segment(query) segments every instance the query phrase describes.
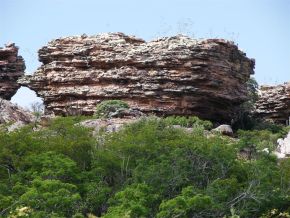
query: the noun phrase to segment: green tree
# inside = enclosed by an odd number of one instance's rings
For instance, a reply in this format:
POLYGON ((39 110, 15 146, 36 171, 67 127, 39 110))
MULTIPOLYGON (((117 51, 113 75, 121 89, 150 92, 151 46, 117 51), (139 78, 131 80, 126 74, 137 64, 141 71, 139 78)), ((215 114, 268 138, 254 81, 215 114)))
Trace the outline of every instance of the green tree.
POLYGON ((158 218, 165 218, 178 217, 182 218, 193 217, 217 217, 215 213, 213 212, 214 206, 214 205, 213 201, 211 197, 203 194, 199 194, 194 187, 190 186, 187 187, 183 189, 181 194, 174 198, 166 201, 163 201, 160 205, 160 209, 157 215, 158 218))
POLYGON ((114 197, 111 201, 111 205, 113 205, 108 208, 108 212, 103 216, 104 218, 125 217, 135 218, 136 217, 152 217, 155 213, 152 209, 156 203, 158 199, 158 195, 152 193, 152 189, 145 184, 134 184, 134 185, 126 187, 123 191, 117 192, 114 197))
POLYGON ((21 204, 29 207, 33 209, 33 210, 42 211, 46 214, 56 213, 62 216, 69 217, 73 215, 78 209, 81 198, 77 191, 77 187, 72 184, 66 183, 56 180, 43 180, 35 179, 32 183, 32 187, 27 190, 20 198, 21 204))
POLYGON ((43 179, 51 179, 60 180, 64 182, 76 182, 77 178, 80 173, 75 162, 68 157, 62 154, 57 153, 53 151, 49 151, 38 155, 29 155, 25 159, 21 168, 25 177, 33 179, 40 177, 43 179))

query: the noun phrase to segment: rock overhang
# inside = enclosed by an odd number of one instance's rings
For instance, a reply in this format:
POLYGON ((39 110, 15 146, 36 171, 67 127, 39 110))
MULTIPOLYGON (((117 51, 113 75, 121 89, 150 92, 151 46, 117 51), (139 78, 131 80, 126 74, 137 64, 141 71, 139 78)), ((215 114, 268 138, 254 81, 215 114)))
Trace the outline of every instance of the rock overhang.
POLYGON ((207 39, 197 40, 181 35, 161 38, 147 42, 141 39, 121 33, 107 33, 93 36, 85 35, 55 39, 39 50, 39 59, 43 64, 33 75, 22 78, 19 83, 36 91, 37 95, 43 98, 48 111, 58 115, 67 115, 70 110, 79 110, 84 114, 90 115, 94 113, 95 107, 100 101, 111 99, 120 99, 128 102, 130 106, 146 113, 155 113, 161 115, 196 115, 202 118, 217 121, 231 121, 237 107, 248 99, 246 82, 254 71, 255 61, 247 57, 233 42, 222 39, 207 39))

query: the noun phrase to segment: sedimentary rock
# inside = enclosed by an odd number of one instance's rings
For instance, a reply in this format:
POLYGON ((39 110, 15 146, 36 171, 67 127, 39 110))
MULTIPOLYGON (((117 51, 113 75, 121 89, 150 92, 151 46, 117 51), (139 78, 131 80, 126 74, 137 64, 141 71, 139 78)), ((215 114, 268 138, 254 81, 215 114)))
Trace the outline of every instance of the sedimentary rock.
POLYGON ((8 124, 17 123, 17 127, 18 126, 22 124, 26 124, 32 122, 34 119, 34 117, 31 112, 28 111, 4 99, 1 99, 0 97, 0 124, 8 124))
POLYGON ((16 47, 14 43, 10 43, 12 44, 8 44, 3 48, 0 47, 0 97, 4 99, 10 100, 11 98, 16 92, 20 86, 17 82, 18 78, 24 75, 25 66, 23 58, 20 56, 18 56, 18 47, 16 47))
POLYGON ((262 119, 273 121, 276 123, 289 124, 290 110, 290 82, 284 84, 275 86, 262 86, 260 89, 260 95, 256 105, 255 113, 257 117, 264 118, 262 119))
POLYGON ((181 35, 166 37, 148 42, 138 38, 120 33, 111 33, 92 36, 79 36, 62 38, 51 41, 44 47, 39 50, 39 59, 43 64, 33 75, 22 78, 19 82, 23 85, 35 90, 38 96, 42 97, 46 106, 46 111, 64 115, 73 110, 80 110, 82 114, 92 115, 96 106, 101 100, 120 99, 125 101, 134 109, 147 113, 154 113, 160 115, 196 115, 204 119, 217 120, 230 120, 237 106, 244 102, 247 98, 246 82, 253 73, 254 60, 250 59, 232 42, 221 39, 211 39, 197 40, 181 35))

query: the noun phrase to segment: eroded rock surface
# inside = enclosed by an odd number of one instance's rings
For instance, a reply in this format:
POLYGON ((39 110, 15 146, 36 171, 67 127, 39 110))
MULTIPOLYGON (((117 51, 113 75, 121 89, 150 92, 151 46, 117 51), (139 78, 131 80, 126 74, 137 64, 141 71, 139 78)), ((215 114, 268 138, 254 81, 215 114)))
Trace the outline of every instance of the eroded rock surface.
POLYGON ((172 37, 166 37, 148 42, 138 38, 120 33, 110 33, 91 36, 81 36, 61 38, 52 41, 39 50, 39 60, 44 64, 31 76, 27 76, 21 79, 20 83, 36 91, 37 95, 43 98, 46 106, 46 111, 61 115, 69 114, 71 110, 80 110, 82 114, 90 115, 94 113, 95 107, 101 100, 118 99, 126 101, 132 108, 147 113, 154 113, 158 115, 196 115, 204 119, 223 121, 230 120, 237 106, 244 102, 247 98, 246 82, 253 73, 254 60, 248 58, 234 43, 221 39, 210 39, 198 40, 180 35, 172 37))
POLYGON ((289 122, 290 110, 290 82, 284 84, 275 86, 262 86, 260 89, 260 95, 259 99, 256 104, 256 108, 255 112, 257 116, 263 118, 267 120, 273 121, 277 123, 285 124, 289 122))
POLYGON ((0 97, 0 124, 13 124, 13 128, 16 128, 28 123, 33 122, 34 118, 33 114, 30 112, 4 99, 1 99, 0 97))
POLYGON ((0 97, 4 99, 10 100, 11 98, 16 92, 20 86, 17 82, 18 78, 24 75, 25 66, 23 58, 20 56, 18 56, 18 47, 16 47, 14 43, 9 43, 11 44, 8 44, 3 48, 0 47, 0 97))

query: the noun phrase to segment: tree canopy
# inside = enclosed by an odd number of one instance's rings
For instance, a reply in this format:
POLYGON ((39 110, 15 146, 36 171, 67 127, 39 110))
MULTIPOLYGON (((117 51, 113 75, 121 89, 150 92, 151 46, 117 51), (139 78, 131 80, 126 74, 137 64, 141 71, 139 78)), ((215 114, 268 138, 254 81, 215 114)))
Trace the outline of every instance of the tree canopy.
POLYGON ((93 131, 78 124, 82 118, 77 117, 55 118, 37 131, 33 131, 33 126, 27 126, 14 132, 0 131, 0 217, 138 217, 233 217, 261 217, 265 218, 276 217, 289 217, 290 209, 290 159, 277 160, 275 156, 260 151, 266 147, 274 150, 274 142, 286 132, 285 128, 238 132, 238 139, 217 135, 207 134, 207 129, 211 128, 210 122, 191 117, 190 118, 172 117, 163 119, 152 117, 146 118, 126 126, 118 132, 112 133, 100 132, 97 137, 93 137, 93 131), (254 147, 252 158, 245 158, 239 154, 240 149, 254 147), (177 124, 191 129, 175 128, 177 124))

